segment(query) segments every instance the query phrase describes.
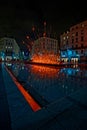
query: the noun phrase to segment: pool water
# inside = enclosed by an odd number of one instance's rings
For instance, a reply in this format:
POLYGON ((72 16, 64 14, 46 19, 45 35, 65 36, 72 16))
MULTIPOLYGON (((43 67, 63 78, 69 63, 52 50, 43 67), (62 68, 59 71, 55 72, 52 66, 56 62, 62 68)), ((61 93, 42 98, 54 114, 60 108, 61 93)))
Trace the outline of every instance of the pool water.
POLYGON ((87 81, 87 70, 85 69, 83 70, 78 67, 74 68, 62 68, 46 66, 34 65, 26 64, 28 65, 22 64, 10 64, 12 65, 8 66, 17 79, 23 86, 34 98, 35 99, 43 106, 48 105, 46 104, 52 103, 73 93, 77 91, 83 87, 86 87, 87 81))

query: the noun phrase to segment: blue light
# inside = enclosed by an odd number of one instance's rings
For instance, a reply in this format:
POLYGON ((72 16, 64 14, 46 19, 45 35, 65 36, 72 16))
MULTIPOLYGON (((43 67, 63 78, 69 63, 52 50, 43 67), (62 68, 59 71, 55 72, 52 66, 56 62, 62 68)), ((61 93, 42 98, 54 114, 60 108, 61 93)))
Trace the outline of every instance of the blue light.
POLYGON ((67 69, 67 73, 68 75, 72 75, 72 69, 67 69))
POLYGON ((0 56, 2 60, 3 62, 5 58, 5 53, 2 51, 0 54, 0 56))
POLYGON ((61 51, 61 57, 67 57, 67 55, 65 51, 61 51))
POLYGON ((72 50, 67 50, 67 56, 70 57, 72 56, 72 50))
POLYGON ((25 56, 29 56, 29 52, 27 51, 25 51, 24 54, 25 56))
POLYGON ((65 50, 67 51, 61 51, 61 57, 65 57, 64 58, 66 57, 70 59, 74 57, 74 58, 77 57, 79 58, 81 56, 78 54, 76 54, 76 51, 69 49, 65 50))

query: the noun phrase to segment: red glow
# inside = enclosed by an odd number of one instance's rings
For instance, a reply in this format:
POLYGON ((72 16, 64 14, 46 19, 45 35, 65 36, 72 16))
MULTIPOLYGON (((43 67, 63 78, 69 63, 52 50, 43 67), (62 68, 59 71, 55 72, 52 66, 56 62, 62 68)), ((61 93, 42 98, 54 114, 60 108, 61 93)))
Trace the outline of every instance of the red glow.
POLYGON ((35 31, 35 27, 33 25, 32 30, 33 31, 35 31))
POLYGON ((12 78, 18 88, 23 95, 26 100, 31 107, 34 112, 40 110, 41 108, 39 105, 31 96, 23 87, 19 82, 18 83, 15 77, 14 77, 10 71, 6 68, 8 72, 12 78))
POLYGON ((46 37, 46 32, 44 32, 43 35, 43 37, 46 37))
POLYGON ((34 54, 32 58, 32 61, 37 63, 41 63, 54 64, 59 64, 58 60, 57 62, 58 56, 57 55, 51 54, 45 54, 37 55, 39 54, 34 54))
POLYGON ((51 78, 57 75, 59 71, 59 69, 52 68, 45 66, 47 67, 42 66, 34 65, 31 67, 32 74, 33 73, 43 78, 43 77, 50 78, 51 78))
POLYGON ((46 21, 44 21, 44 26, 46 26, 46 21))
POLYGON ((29 36, 26 36, 27 39, 29 39, 29 36))

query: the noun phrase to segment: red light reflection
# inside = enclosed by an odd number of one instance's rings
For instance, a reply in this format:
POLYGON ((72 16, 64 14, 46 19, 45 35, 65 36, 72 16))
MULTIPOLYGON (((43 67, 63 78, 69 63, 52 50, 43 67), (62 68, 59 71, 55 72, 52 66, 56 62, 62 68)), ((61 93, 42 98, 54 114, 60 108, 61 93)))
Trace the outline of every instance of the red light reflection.
POLYGON ((44 66, 32 65, 31 69, 32 73, 33 73, 41 77, 45 77, 48 78, 46 77, 50 78, 55 77, 58 73, 60 69, 57 68, 57 69, 45 66, 44 68, 44 66))
POLYGON ((35 112, 41 109, 41 107, 39 105, 32 97, 23 87, 16 79, 8 69, 6 68, 8 72, 12 78, 18 88, 23 95, 26 100, 29 104, 34 112, 35 112))

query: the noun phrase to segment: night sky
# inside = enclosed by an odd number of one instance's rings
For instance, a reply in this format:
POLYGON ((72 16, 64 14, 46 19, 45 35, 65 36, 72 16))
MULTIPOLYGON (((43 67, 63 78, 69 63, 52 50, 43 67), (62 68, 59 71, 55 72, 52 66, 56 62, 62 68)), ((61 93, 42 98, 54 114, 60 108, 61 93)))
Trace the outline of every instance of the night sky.
POLYGON ((27 0, 22 1, 18 0, 12 1, 14 0, 8 1, 4 1, 4 0, 0 2, 0 37, 7 36, 21 38, 26 35, 32 30, 32 26, 35 26, 36 31, 37 30, 41 30, 43 26, 44 21, 46 21, 47 25, 46 24, 47 30, 48 32, 52 32, 54 35, 59 36, 62 32, 66 31, 69 27, 84 20, 87 20, 87 11, 86 2, 82 1, 70 0, 68 2, 67 0, 55 1, 56 0, 50 1, 45 0, 43 1, 39 0, 33 1, 25 1, 27 0), (79 1, 79 5, 78 3, 79 1))

